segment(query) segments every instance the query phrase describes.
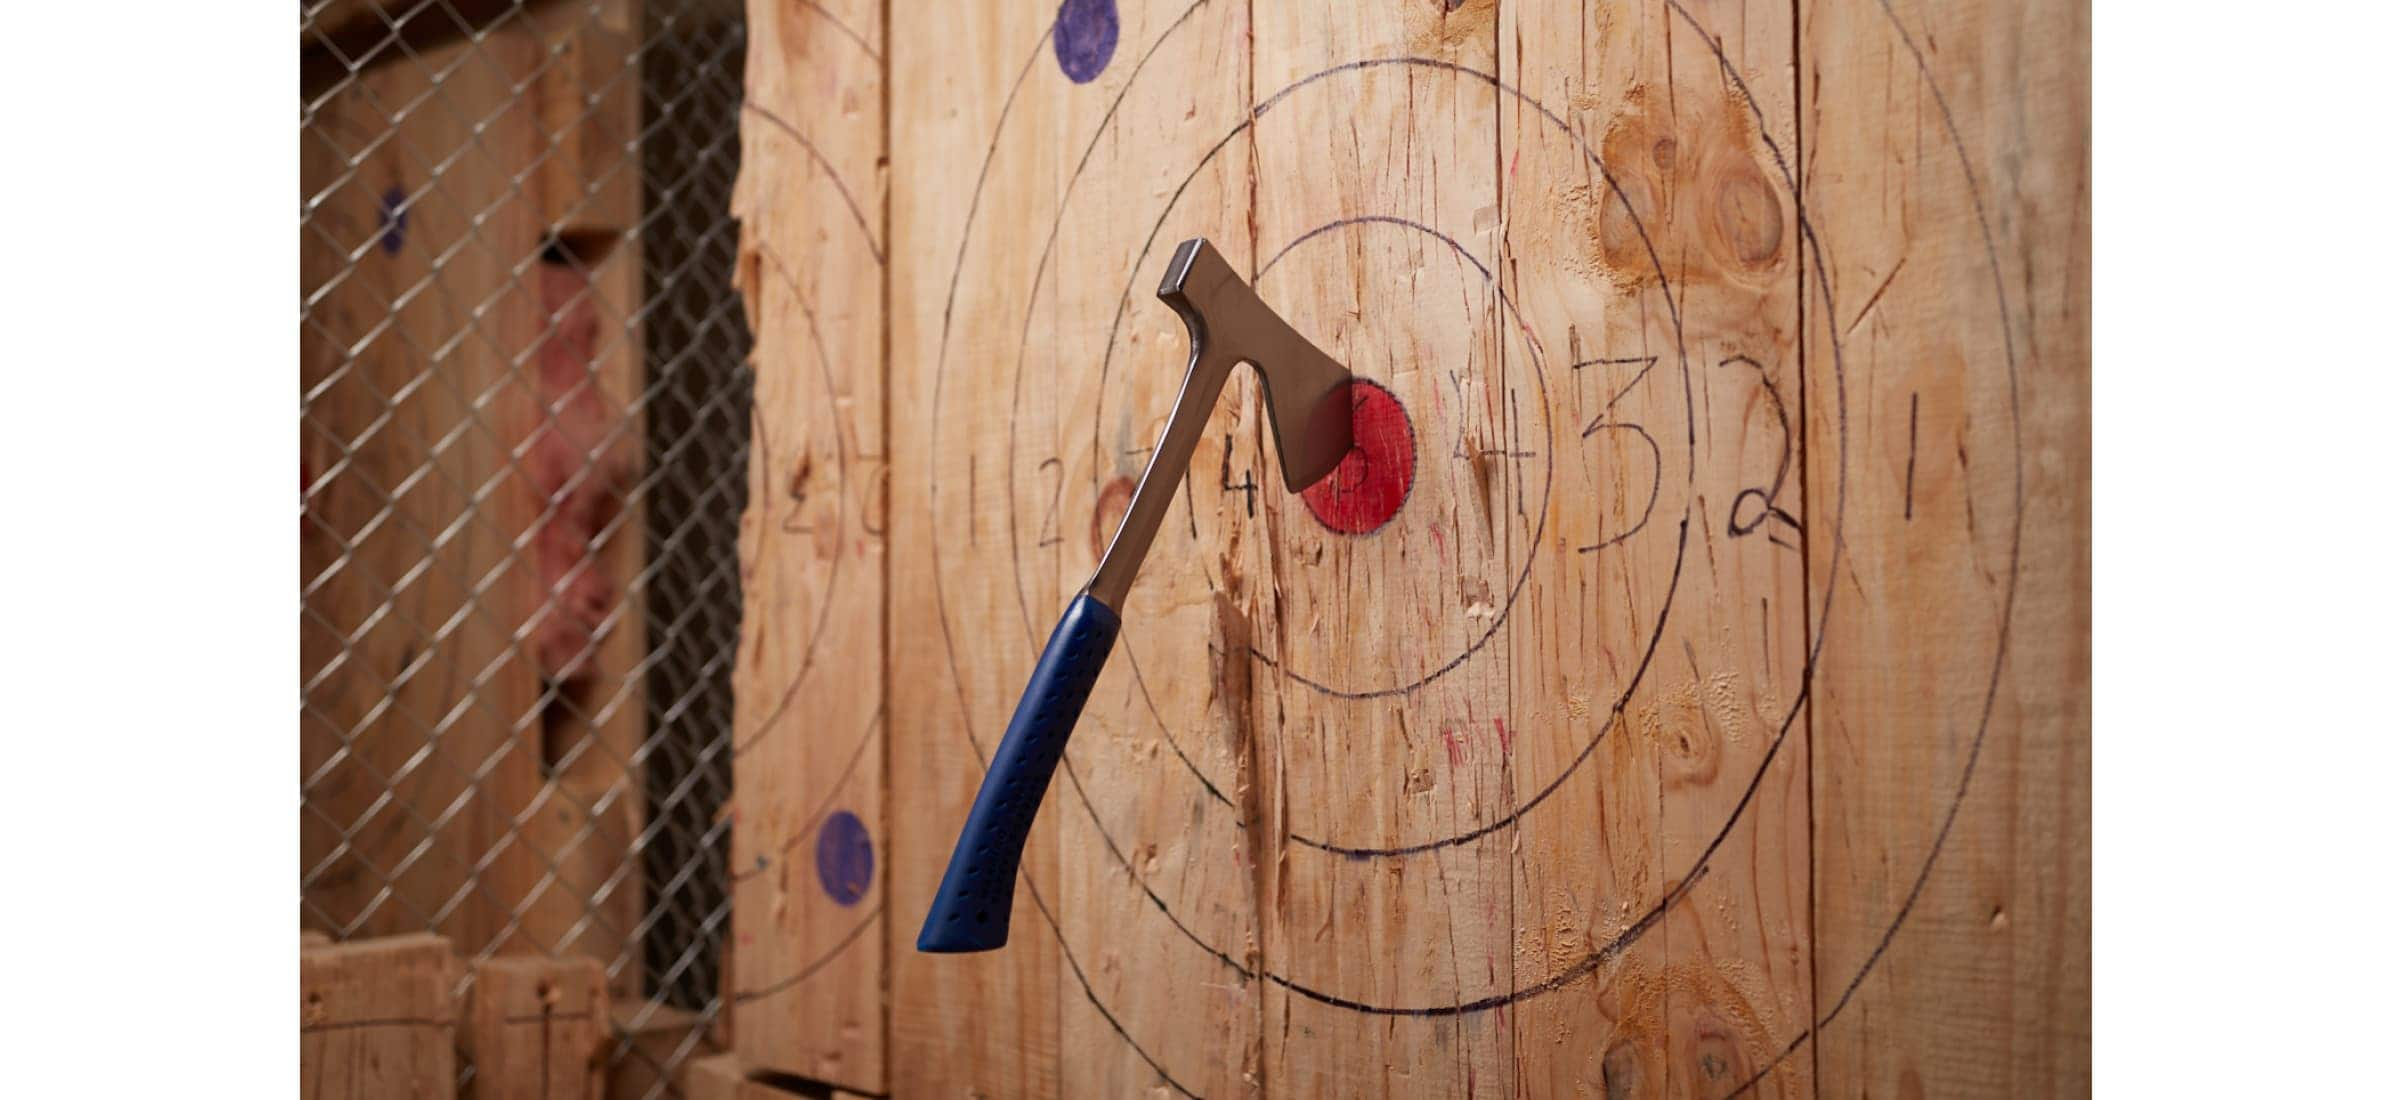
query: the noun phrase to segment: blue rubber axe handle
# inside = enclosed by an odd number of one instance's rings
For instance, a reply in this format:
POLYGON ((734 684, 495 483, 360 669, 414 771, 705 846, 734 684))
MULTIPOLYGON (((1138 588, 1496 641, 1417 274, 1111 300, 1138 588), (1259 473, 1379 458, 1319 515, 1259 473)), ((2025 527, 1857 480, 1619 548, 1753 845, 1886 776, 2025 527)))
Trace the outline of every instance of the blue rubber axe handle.
POLYGON ((1117 612, 1084 592, 1069 605, 1047 644, 989 766, 919 936, 916 947, 923 952, 952 953, 994 950, 1006 945, 1017 872, 1028 833, 1083 707, 1110 653, 1121 623, 1117 612))

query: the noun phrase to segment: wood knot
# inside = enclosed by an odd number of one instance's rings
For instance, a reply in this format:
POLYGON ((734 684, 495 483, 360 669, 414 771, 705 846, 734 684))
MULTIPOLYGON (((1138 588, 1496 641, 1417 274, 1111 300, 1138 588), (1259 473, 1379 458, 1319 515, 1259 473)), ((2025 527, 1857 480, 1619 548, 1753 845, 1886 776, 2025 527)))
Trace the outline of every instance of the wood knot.
POLYGON ((1094 557, 1101 560, 1127 511, 1135 490, 1136 481, 1128 476, 1117 476, 1103 486, 1098 493, 1092 513, 1089 535, 1091 552, 1094 557))
POLYGON ((1605 1052, 1601 1064, 1603 1089, 1606 1100, 1633 1100, 1648 1094, 1642 1085, 1643 1076, 1636 1046, 1627 1042, 1617 1042, 1605 1052))
POLYGON ((1710 222, 1714 237, 1727 259, 1750 271, 1759 271, 1774 266, 1783 244, 1785 218, 1778 197, 1749 158, 1739 157, 1720 173, 1710 201, 1710 222))
POLYGON ((1637 288, 1666 275, 1671 281, 1754 283, 1783 266, 1787 229, 1786 201, 1764 170, 1759 136, 1741 97, 1733 93, 1715 101, 1669 99, 1666 103, 1629 93, 1618 101, 1625 110, 1610 123, 1600 144, 1604 183, 1590 214, 1597 264, 1618 285, 1637 288))
POLYGON ((1698 712, 1690 717, 1681 715, 1678 721, 1671 722, 1662 737, 1662 767, 1664 787, 1697 787, 1710 783, 1718 776, 1722 754, 1720 740, 1698 712))

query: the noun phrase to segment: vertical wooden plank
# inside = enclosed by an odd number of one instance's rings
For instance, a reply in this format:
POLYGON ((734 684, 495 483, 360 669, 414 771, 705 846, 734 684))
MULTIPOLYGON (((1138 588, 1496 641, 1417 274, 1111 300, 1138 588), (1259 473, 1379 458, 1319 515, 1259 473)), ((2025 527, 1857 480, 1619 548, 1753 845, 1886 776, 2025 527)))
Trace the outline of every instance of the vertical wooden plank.
MULTIPOLYGON (((1177 397, 1189 356, 1183 322, 1153 296, 1178 242, 1207 236, 1235 263, 1251 270, 1249 142, 1232 136, 1246 123, 1250 33, 1248 5, 1170 1, 1120 5, 1109 52, 1099 4, 1058 7, 1047 47, 1034 56, 1020 111, 1041 111, 1056 127, 1028 152, 1041 202, 1017 261, 993 252, 966 277, 1021 281, 1032 297, 1005 335, 1021 344, 1012 377, 984 390, 980 462, 1009 468, 996 508, 1013 569, 956 560, 945 577, 1024 593, 1028 609, 998 605, 995 621, 1019 640, 1005 662, 1013 679, 983 729, 999 730, 1053 618, 1092 573, 1177 397)), ((1175 749, 1212 777, 1234 777, 1252 765, 1256 726, 1246 655, 1207 656, 1221 621, 1222 560, 1259 528, 1226 470, 1255 462, 1256 390, 1241 377, 1215 409, 1184 492, 1164 520, 1166 548, 1151 556, 1123 610, 1123 630, 1042 811, 1059 848, 1054 877, 1038 879, 1055 915, 1017 914, 1014 935, 1056 938, 1061 1093, 1109 1097, 1175 1089, 1198 1095, 1242 1095, 1261 1082, 1260 886, 1261 785, 1217 803, 1171 752, 1175 749)))
POLYGON ((476 967, 457 1043, 475 1068, 469 1091, 474 1097, 538 1098, 542 1100, 596 1100, 604 1086, 604 1061, 610 1042, 606 975, 598 961, 590 958, 554 959, 524 956, 494 958, 476 967))
POLYGON ((1672 885, 1664 858, 1664 744, 1651 662, 1667 653, 1661 646, 1684 554, 1690 456, 1685 380, 1693 358, 1681 354, 1675 316, 1682 267, 1651 193, 1673 179, 1615 168, 1603 137, 1646 127, 1671 132, 1673 119, 1650 120, 1671 72, 1666 10, 1641 2, 1504 7, 1499 65, 1505 85, 1498 142, 1502 159, 1501 264, 1504 290, 1533 339, 1526 357, 1538 371, 1541 429, 1518 447, 1542 452, 1546 526, 1506 624, 1505 651, 1513 663, 1516 776, 1506 809, 1520 816, 1503 837, 1517 860, 1515 989, 1550 989, 1508 1005, 1522 1090, 1533 1095, 1663 1096, 1667 953, 1651 919, 1672 885))
POLYGON ((885 241, 882 6, 862 0, 751 4, 740 174, 732 201, 741 229, 738 276, 757 343, 751 479, 741 538, 744 625, 734 680, 733 935, 729 972, 733 1047, 748 1065, 875 1093, 886 1092, 883 905, 887 857, 882 736, 887 450, 883 439, 884 313, 881 261, 885 241))
POLYGON ((1306 6, 1256 9, 1252 144, 1257 287, 1284 317, 1352 369, 1365 386, 1356 411, 1357 456, 1305 502, 1284 495, 1257 416, 1247 416, 1227 477, 1249 468, 1262 489, 1261 524, 1216 543, 1226 611, 1214 645, 1245 655, 1252 681, 1253 765, 1237 774, 1257 841, 1241 850, 1257 866, 1267 987, 1262 1089, 1281 1094, 1448 1096, 1515 1091, 1517 1062, 1500 1015, 1464 1008, 1514 989, 1512 857, 1508 836, 1459 840, 1510 805, 1514 778, 1507 735, 1518 718, 1504 651, 1481 641, 1524 556, 1536 518, 1513 453, 1531 450, 1519 436, 1526 351, 1491 278, 1499 207, 1495 3, 1335 9, 1306 6), (1394 477, 1384 498, 1366 491, 1394 477))
POLYGON ((417 934, 302 950, 300 1094, 308 1100, 382 1100, 391 1097, 454 1097, 457 1077, 454 1047, 456 960, 446 939, 428 934, 417 934))
MULTIPOLYGON (((924 956, 911 947, 979 779, 1029 665, 1009 569, 1006 454, 982 441, 999 440, 1011 403, 990 376, 1023 325, 1024 277, 1005 274, 991 259, 1035 253, 1039 214, 1052 210, 1052 116, 1021 102, 1032 80, 1053 80, 1047 10, 1002 4, 943 11, 899 5, 891 39, 891 157, 897 168, 891 201, 892 407, 907 411, 892 424, 890 661, 889 746, 892 848, 905 856, 892 864, 893 1095, 1054 1096, 1060 1087, 1058 1001, 1067 974, 1058 944, 1031 888, 1016 891, 1011 943, 1001 952, 972 956, 924 956)), ((1053 816, 1042 815, 1023 860, 1023 877, 1045 891, 1057 880, 1053 816)))
POLYGON ((1813 592, 1827 616, 1816 716, 1818 1071, 1822 1092, 1838 1095, 2079 1095, 2089 1090, 2089 380, 2088 29, 2082 6, 1840 1, 1802 4, 1807 203, 1830 261, 1809 305, 1811 437, 1845 439, 1844 462, 1811 464, 1812 501, 1842 501, 1844 540, 1839 558, 1813 552, 1813 592), (1819 369, 1840 355, 1841 380, 1819 369))
MULTIPOLYGON (((1517 1048, 1531 1093, 1727 1095, 1802 1034, 1809 1018, 1806 767, 1799 708, 1805 653, 1793 112, 1790 8, 1603 3, 1507 10, 1504 43, 1505 286, 1541 340, 1550 413, 1551 527, 1512 616, 1523 798, 1552 793, 1521 816, 1517 840, 1522 959, 1517 1048)), ((1807 1074, 1773 1079, 1771 1095, 1808 1095, 1807 1074)))

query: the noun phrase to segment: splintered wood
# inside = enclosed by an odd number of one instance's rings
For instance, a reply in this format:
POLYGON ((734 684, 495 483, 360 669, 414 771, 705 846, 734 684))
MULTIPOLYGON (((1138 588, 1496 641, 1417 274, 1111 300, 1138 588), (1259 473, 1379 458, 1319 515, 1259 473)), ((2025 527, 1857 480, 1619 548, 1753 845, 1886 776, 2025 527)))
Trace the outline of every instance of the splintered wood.
POLYGON ((737 1066, 892 1096, 2056 1095, 2088 1089, 2087 32, 2081 9, 1857 0, 1757 8, 1696 1, 1326 6, 1069 0, 1056 9, 752 3, 742 273, 758 335, 757 446, 747 525, 732 995, 737 1066), (1123 632, 1031 834, 1005 950, 925 957, 910 947, 983 771, 1054 619, 1100 556, 1178 391, 1187 337, 1152 293, 1178 240, 1209 237, 1283 316, 1364 380, 1356 453, 1324 489, 1284 494, 1258 385, 1242 373, 1224 395, 1123 614, 1123 632))

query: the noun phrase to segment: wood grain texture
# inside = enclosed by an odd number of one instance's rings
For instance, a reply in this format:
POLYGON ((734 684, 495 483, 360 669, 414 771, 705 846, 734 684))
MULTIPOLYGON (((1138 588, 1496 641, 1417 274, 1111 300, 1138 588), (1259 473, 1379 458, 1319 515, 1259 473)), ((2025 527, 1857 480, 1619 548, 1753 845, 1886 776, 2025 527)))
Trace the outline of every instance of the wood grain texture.
MULTIPOLYGON (((1547 334, 1551 406, 1561 421, 1552 464, 1554 537, 1524 590, 1509 637, 1526 790, 1554 792, 1517 826, 1521 950, 1537 967, 1519 985, 1563 984, 1519 1006, 1519 1047, 1530 1094, 1723 1095, 1741 1084, 1805 1030, 1809 1008, 1806 746, 1798 710, 1806 660, 1799 415, 1804 376, 1795 348, 1800 251, 1791 167, 1793 68, 1790 11, 1654 4, 1507 11, 1505 70, 1519 85, 1506 116, 1505 276, 1531 323, 1547 334)), ((1808 1074, 1789 1070, 1768 1082, 1768 1095, 1810 1095, 1808 1074)))
POLYGON ((741 522, 740 561, 746 612, 735 670, 732 947, 727 967, 731 1046, 748 1065, 871 1092, 885 1092, 884 904, 888 833, 884 814, 882 628, 887 542, 882 257, 886 237, 879 4, 827 0, 816 4, 749 4, 748 96, 742 112, 742 164, 732 203, 741 226, 737 275, 754 335, 755 401, 747 509, 741 522))
MULTIPOLYGON (((1966 6, 1925 15, 1869 3, 1309 6, 1073 2, 1053 12, 892 13, 886 53, 889 466, 887 595, 888 1091, 893 1095, 2069 1095, 2086 1089, 2085 358, 2082 17, 1966 6), (1180 322, 1150 297, 1173 243, 1208 236, 1289 320, 1383 391, 1410 469, 1385 525, 1355 533, 1283 491, 1251 378, 1226 390, 1125 611, 1123 632, 1030 838, 1007 949, 987 956, 918 956, 909 947, 982 771, 1053 618, 1092 568, 1175 395, 1187 348, 1180 322)), ((879 272, 853 245, 874 207, 816 194, 814 248, 860 287, 879 272)), ((811 411, 763 405, 764 422, 794 432, 811 411)), ((766 605, 750 630, 796 630, 791 612, 766 605)), ((753 179, 809 180, 789 158, 753 179)))
MULTIPOLYGON (((1502 657, 1490 646, 1463 657, 1497 617, 1529 552, 1531 464, 1519 459, 1535 399, 1524 339, 1490 280, 1499 225, 1498 90, 1483 78, 1496 64, 1492 5, 1349 10, 1307 5, 1256 11, 1254 99, 1280 98, 1253 123, 1253 223, 1258 289, 1295 327, 1399 401, 1413 430, 1413 479, 1396 517, 1366 536, 1334 532, 1284 492, 1256 412, 1236 421, 1236 466, 1264 487, 1249 525, 1242 497, 1222 493, 1220 531, 1182 544, 1191 558, 1214 558, 1212 629, 1139 621, 1132 625, 1223 650, 1220 693, 1237 709, 1238 797, 1247 819, 1239 855, 1255 866, 1263 934, 1251 958, 1266 1005, 1261 1092, 1288 1095, 1442 1096, 1515 1090, 1518 1065, 1499 1013, 1387 1014, 1386 1009, 1437 1008, 1508 993, 1514 986, 1512 855, 1501 836, 1402 854, 1343 855, 1320 845, 1383 850, 1442 842, 1506 810, 1517 779, 1505 733, 1520 728, 1502 657), (1415 58, 1419 63, 1342 70, 1347 61, 1415 58)), ((1185 712, 1204 686, 1182 682, 1160 705, 1185 712)))
POLYGON ((605 959, 627 989, 640 981, 629 934, 641 910, 641 884, 622 873, 642 821, 634 758, 645 717, 636 671, 646 648, 634 589, 641 567, 639 509, 625 500, 639 479, 636 397, 645 382, 631 306, 639 293, 636 187, 622 183, 638 108, 628 30, 638 11, 632 0, 610 0, 596 11, 521 16, 484 36, 376 67, 324 101, 302 129, 302 198, 312 210, 302 237, 303 860, 308 918, 346 937, 427 928, 449 935, 467 954, 568 951, 605 959))
POLYGON ((979 44, 974 49, 896 49, 891 52, 891 155, 937 167, 891 176, 890 394, 909 422, 892 436, 889 668, 889 747, 890 784, 905 791, 891 806, 892 851, 890 890, 892 1095, 1040 1096, 1057 1094, 1061 983, 1070 981, 1058 939, 1045 930, 1058 862, 1051 819, 1032 828, 1022 864, 1028 888, 1016 892, 1011 945, 999 953, 929 957, 910 950, 983 767, 1013 696, 1032 658, 1019 654, 1020 618, 995 619, 996 599, 1012 597, 996 565, 1010 562, 999 509, 982 504, 981 483, 1002 491, 1002 455, 941 445, 948 436, 926 426, 988 387, 973 366, 1005 353, 1023 323, 1018 285, 983 277, 963 280, 955 256, 1028 253, 1039 228, 1028 219, 1043 190, 1052 202, 1053 168, 1024 167, 1013 148, 1000 164, 997 140, 1009 132, 1039 137, 1027 147, 1049 160, 1060 156, 1046 113, 1013 106, 1051 93, 1029 84, 1044 38, 1048 15, 1027 5, 972 6, 937 16, 911 6, 897 9, 893 38, 979 44), (1004 632, 965 633, 960 640, 992 661, 955 660, 958 641, 944 608, 949 600, 968 600, 1004 632), (942 565, 964 557, 992 565, 976 583, 950 592, 942 565))
POLYGON ((446 939, 431 934, 415 934, 302 950, 300 970, 300 1094, 308 1100, 387 1100, 395 1097, 444 1098, 456 1095, 455 1021, 458 963, 446 939))
POLYGON ((1895 1095, 2062 1095, 2086 1092, 2090 1053, 2089 38, 2084 9, 2074 6, 1841 2, 1804 5, 1803 63, 1817 89, 1807 107, 1806 194, 1831 260, 1808 333, 1811 363, 1843 357, 1842 392, 1813 387, 1812 435, 1847 438, 1846 462, 1812 467, 1813 500, 1841 497, 1846 535, 1840 562, 1814 557, 1814 599, 1830 604, 1816 712, 1818 1067, 1823 1089, 1895 1095))
POLYGON ((605 1061, 611 1045, 610 1017, 604 970, 595 960, 502 957, 477 966, 456 1041, 474 1069, 468 1092, 476 1098, 538 1098, 542 1100, 597 1100, 605 1086, 605 1061))

